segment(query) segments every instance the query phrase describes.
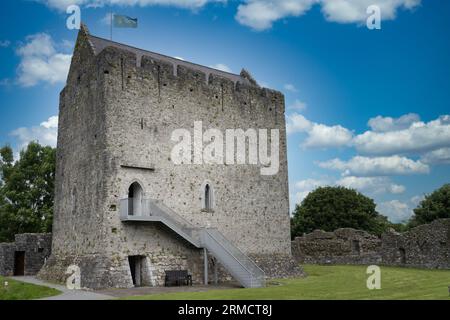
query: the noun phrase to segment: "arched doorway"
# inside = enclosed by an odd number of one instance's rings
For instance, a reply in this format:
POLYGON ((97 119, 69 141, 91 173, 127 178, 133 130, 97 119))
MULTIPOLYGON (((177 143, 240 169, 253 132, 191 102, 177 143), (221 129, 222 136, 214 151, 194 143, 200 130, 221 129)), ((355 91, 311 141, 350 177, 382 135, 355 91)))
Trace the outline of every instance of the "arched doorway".
POLYGON ((130 185, 128 192, 128 206, 129 204, 128 211, 128 215, 133 215, 138 216, 142 215, 142 206, 143 194, 143 190, 139 183, 135 182, 130 185))

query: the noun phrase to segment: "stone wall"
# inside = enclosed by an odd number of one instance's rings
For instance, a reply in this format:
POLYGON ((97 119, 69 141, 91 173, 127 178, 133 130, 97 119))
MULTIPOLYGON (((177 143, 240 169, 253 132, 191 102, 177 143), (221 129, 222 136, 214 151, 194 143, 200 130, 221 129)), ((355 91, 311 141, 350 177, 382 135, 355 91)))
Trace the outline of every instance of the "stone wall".
POLYGON ((14 271, 14 260, 15 244, 13 243, 0 243, 0 275, 5 276, 12 276, 14 271))
POLYGON ((383 234, 381 238, 382 242, 382 248, 381 253, 383 263, 389 265, 405 265, 413 267, 433 268, 440 269, 450 269, 450 219, 441 219, 426 225, 422 225, 415 228, 408 232, 401 234, 394 232, 383 234))
POLYGON ((348 228, 343 229, 338 229, 334 232, 326 232, 319 230, 313 232, 302 237, 297 237, 292 243, 292 250, 295 259, 301 263, 314 264, 375 264, 381 262, 380 250, 381 246, 381 242, 379 238, 364 231, 348 228))
POLYGON ((25 234, 17 234, 15 237, 15 242, 11 243, 0 243, 0 275, 9 276, 14 275, 15 253, 18 252, 24 252, 24 275, 36 275, 43 266, 45 261, 51 255, 51 234, 45 234, 27 233, 25 234))
POLYGON ((379 237, 369 234, 364 231, 352 229, 338 229, 333 232, 326 232, 319 230, 295 239, 292 243, 292 249, 294 257, 299 263, 318 264, 361 264, 365 265, 374 264, 427 268, 450 269, 450 219, 441 219, 426 225, 419 226, 404 233, 388 232, 379 237))

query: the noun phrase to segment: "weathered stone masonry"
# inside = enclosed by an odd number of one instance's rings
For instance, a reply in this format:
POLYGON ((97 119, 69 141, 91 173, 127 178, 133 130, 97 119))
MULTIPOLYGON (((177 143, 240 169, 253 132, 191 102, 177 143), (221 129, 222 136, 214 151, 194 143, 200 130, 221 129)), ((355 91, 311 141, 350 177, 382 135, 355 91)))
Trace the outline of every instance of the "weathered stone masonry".
POLYGON ((80 266, 82 273, 82 286, 93 288, 116 287, 129 287, 133 285, 128 260, 130 256, 142 256, 143 284, 162 285, 165 269, 188 269, 193 275, 194 282, 199 283, 203 278, 202 250, 195 248, 162 224, 154 223, 122 223, 119 217, 120 199, 127 198, 131 184, 136 183, 142 188, 142 197, 159 200, 195 226, 216 228, 246 254, 263 263, 267 276, 297 275, 302 273, 291 257, 284 96, 279 92, 259 87, 247 72, 235 75, 116 43, 89 35, 84 25, 78 37, 66 86, 60 96, 55 205, 52 255, 39 277, 55 281, 64 281, 66 268, 72 263, 80 266), (174 165, 170 157, 173 144, 170 139, 173 130, 181 128, 192 129, 194 121, 202 121, 204 129, 216 128, 222 131, 231 128, 280 129, 280 168, 278 174, 271 176, 261 176, 259 165, 174 165), (211 186, 214 197, 214 206, 210 211, 202 208, 202 189, 205 184, 211 186))
POLYGON ((396 266, 403 266, 423 268, 450 269, 450 219, 441 219, 426 225, 422 225, 404 233, 398 233, 393 231, 383 234, 380 238, 360 230, 350 229, 339 229, 333 232, 326 232, 318 230, 295 239, 292 243, 293 255, 299 263, 322 264, 378 264, 396 266))
POLYGON ((36 275, 44 264, 46 258, 50 257, 51 249, 51 234, 39 234, 28 233, 24 234, 17 234, 15 237, 15 242, 9 243, 0 243, 0 275, 6 276, 21 275, 36 275))

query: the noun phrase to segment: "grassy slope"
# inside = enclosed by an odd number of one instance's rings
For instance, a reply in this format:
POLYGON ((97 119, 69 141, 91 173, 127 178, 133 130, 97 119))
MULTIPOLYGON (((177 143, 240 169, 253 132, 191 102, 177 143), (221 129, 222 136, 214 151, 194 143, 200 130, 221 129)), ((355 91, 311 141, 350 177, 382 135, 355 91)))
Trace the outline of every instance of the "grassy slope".
POLYGON ((259 299, 388 299, 450 299, 448 289, 450 282, 450 270, 424 270, 404 268, 381 267, 381 290, 367 290, 366 285, 366 266, 318 266, 308 265, 303 267, 309 276, 303 279, 278 280, 283 285, 273 285, 260 289, 244 289, 218 290, 206 292, 184 293, 173 293, 133 297, 128 299, 172 299, 181 300, 228 299, 232 300, 259 299))
POLYGON ((13 280, 8 278, 0 277, 0 300, 27 300, 36 299, 53 296, 61 293, 60 291, 55 289, 42 286, 35 285, 13 280), (9 282, 8 283, 8 287, 6 289, 4 285, 5 281, 9 282))

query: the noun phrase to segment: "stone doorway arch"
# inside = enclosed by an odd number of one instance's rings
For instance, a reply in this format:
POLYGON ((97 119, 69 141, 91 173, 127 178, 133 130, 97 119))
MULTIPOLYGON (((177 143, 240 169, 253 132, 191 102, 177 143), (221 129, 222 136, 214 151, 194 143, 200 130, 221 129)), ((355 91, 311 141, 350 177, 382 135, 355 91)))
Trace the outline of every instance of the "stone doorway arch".
POLYGON ((143 196, 144 194, 143 189, 139 183, 137 182, 133 182, 130 186, 128 190, 128 213, 129 215, 140 216, 142 215, 143 201, 143 196))

